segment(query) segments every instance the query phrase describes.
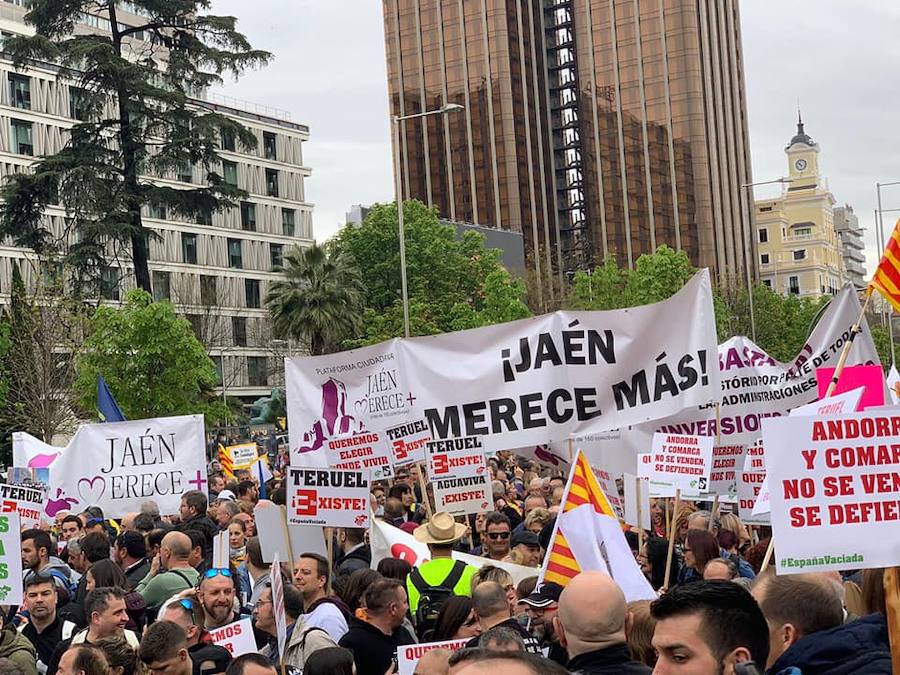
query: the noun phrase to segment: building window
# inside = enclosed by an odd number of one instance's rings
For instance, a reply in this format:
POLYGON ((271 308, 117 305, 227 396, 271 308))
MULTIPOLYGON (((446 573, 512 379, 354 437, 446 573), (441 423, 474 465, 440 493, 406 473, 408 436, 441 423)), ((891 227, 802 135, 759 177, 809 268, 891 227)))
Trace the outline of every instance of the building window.
POLYGON ((759 241, 760 243, 764 243, 768 242, 768 236, 767 229, 765 228, 760 228, 759 231, 759 241))
POLYGON ((101 298, 105 300, 119 301, 119 269, 112 267, 106 267, 102 270, 100 282, 100 292, 101 298))
POLYGON ((256 231, 256 216, 255 205, 251 202, 241 202, 240 207, 242 229, 246 231, 256 231))
POLYGON ((798 276, 790 276, 789 281, 788 290, 790 294, 799 295, 800 291, 799 278, 798 276))
POLYGON ((227 239, 227 246, 229 263, 229 267, 237 269, 242 269, 242 241, 239 239, 227 239))
POLYGON ((170 278, 170 273, 165 271, 152 271, 152 281, 153 299, 158 302, 171 299, 170 278))
POLYGON ((28 122, 13 119, 11 121, 12 151, 16 154, 34 156, 34 151, 32 129, 32 124, 28 122))
POLYGON ((279 197, 279 174, 277 170, 271 169, 265 169, 266 187, 267 195, 273 197, 279 197))
POLYGON ((247 356, 248 378, 248 382, 249 386, 253 386, 260 387, 267 386, 268 382, 267 363, 267 357, 263 356, 247 356))
POLYGON ((167 220, 167 210, 165 205, 150 203, 148 209, 150 218, 161 220, 167 220))
POLYGON ((296 210, 284 208, 282 211, 282 218, 283 234, 286 236, 295 236, 295 226, 296 210))
POLYGON ((806 259, 806 249, 793 250, 793 261, 801 261, 806 259))
POLYGON ((70 118, 81 121, 85 121, 88 117, 87 112, 86 97, 83 89, 73 86, 69 86, 69 114, 70 118))
POLYGON ((222 387, 223 383, 223 359, 222 355, 210 356, 213 361, 216 372, 216 386, 222 387))
POLYGON ((212 226, 212 211, 210 210, 204 209, 197 214, 197 224, 201 225, 212 226))
POLYGON ((202 319, 201 315, 195 314, 186 314, 185 319, 189 322, 194 333, 198 340, 202 340, 202 319))
POLYGON ((223 161, 223 179, 226 184, 233 187, 238 187, 238 182, 237 165, 235 162, 223 161))
POLYGON ((193 168, 190 161, 184 161, 179 163, 177 169, 177 180, 186 183, 193 183, 193 168))
POLYGON ((770 260, 770 258, 769 254, 762 254, 760 255, 761 265, 765 265, 769 264, 770 260))
POLYGON ((273 160, 277 160, 276 135, 270 132, 264 132, 263 137, 264 155, 266 159, 273 160))
POLYGON ((238 347, 247 347, 247 341, 246 318, 234 316, 232 319, 232 325, 234 345, 238 347))
POLYGON ((762 283, 766 286, 766 287, 771 289, 772 285, 772 281, 769 279, 764 279, 762 283))
POLYGON ((217 304, 217 279, 215 276, 205 275, 200 275, 200 290, 201 304, 205 306, 213 306, 217 304))
POLYGON ((221 141, 223 150, 228 151, 235 152, 235 136, 233 130, 222 128, 221 131, 221 141))
POLYGON ((260 284, 259 280, 253 279, 245 279, 245 293, 246 307, 251 308, 260 308, 260 284))
POLYGON ((12 73, 9 74, 10 105, 16 108, 31 110, 31 93, 30 89, 31 79, 30 77, 12 73))
POLYGON ((182 233, 181 237, 183 262, 190 264, 197 264, 198 260, 197 251, 197 235, 189 233, 182 233))
POLYGON ((807 237, 811 235, 813 229, 806 227, 801 228, 795 228, 793 231, 793 236, 798 237, 807 237))
POLYGON ((270 244, 270 259, 272 268, 281 268, 283 265, 283 245, 282 244, 270 244))

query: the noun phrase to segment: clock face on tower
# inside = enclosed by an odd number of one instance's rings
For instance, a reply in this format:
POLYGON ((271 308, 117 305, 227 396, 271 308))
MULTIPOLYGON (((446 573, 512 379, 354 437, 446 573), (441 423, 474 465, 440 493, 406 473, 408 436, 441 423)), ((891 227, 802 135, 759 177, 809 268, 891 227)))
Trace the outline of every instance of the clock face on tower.
POLYGON ((795 168, 799 171, 804 171, 807 167, 807 162, 806 160, 801 158, 801 159, 796 160, 795 164, 795 168))

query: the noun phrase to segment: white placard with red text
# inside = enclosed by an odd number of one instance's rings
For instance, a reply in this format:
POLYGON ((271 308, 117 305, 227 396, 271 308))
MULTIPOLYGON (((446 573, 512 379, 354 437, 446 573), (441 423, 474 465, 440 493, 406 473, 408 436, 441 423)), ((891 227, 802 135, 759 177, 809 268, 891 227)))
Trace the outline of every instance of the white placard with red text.
POLYGON ((425 450, 426 443, 431 439, 428 423, 424 419, 412 421, 385 429, 383 433, 391 453, 393 465, 396 467, 418 462, 426 461, 425 450))
POLYGON ((368 472, 347 470, 290 467, 288 475, 288 495, 290 499, 287 511, 289 525, 318 525, 336 527, 364 528, 368 526, 370 509, 368 472))
POLYGON ((484 512, 491 510, 493 502, 491 488, 487 473, 481 475, 454 479, 433 479, 435 506, 436 511, 445 511, 455 515, 484 512))
POLYGON ((393 478, 393 473, 390 453, 383 432, 365 432, 357 434, 348 434, 327 440, 326 447, 329 466, 338 469, 365 471, 370 472, 371 480, 379 480, 393 478))
POLYGON ((710 475, 709 494, 719 494, 721 503, 737 503, 737 492, 738 474, 742 468, 746 449, 743 445, 723 445, 713 447, 712 462, 712 467, 710 475))
POLYGON ((19 514, 22 526, 29 528, 38 526, 43 512, 46 495, 46 491, 40 488, 4 484, 0 484, 0 503, 2 512, 6 513, 15 509, 19 514))
POLYGON ((251 619, 249 617, 209 631, 215 644, 226 648, 231 654, 233 659, 245 654, 257 651, 256 642, 254 637, 251 619))
POLYGON ((777 539, 776 566, 778 574, 890 567, 900 564, 900 540, 896 536, 900 513, 900 415, 864 412, 826 418, 802 417, 765 420, 762 433, 766 444, 766 465, 769 479, 773 536, 777 539))
POLYGON ((433 440, 426 443, 426 453, 428 460, 428 476, 429 480, 476 477, 487 473, 487 465, 481 438, 477 436, 468 436, 437 440, 433 440))
POLYGON ((666 481, 660 481, 655 479, 653 468, 652 453, 642 453, 637 456, 637 463, 638 477, 647 480, 649 487, 649 497, 674 497, 676 492, 675 486, 666 481))
POLYGON ((713 437, 676 434, 656 433, 653 438, 652 450, 653 470, 656 480, 667 482, 682 490, 682 494, 696 495, 708 491, 712 462, 713 437))
POLYGON ((812 416, 823 417, 851 413, 858 410, 862 396, 865 391, 865 387, 861 387, 823 399, 795 408, 789 412, 789 416, 812 416))
POLYGON ((743 469, 739 475, 737 494, 738 498, 738 514, 745 524, 769 525, 770 521, 769 514, 752 514, 766 477, 763 445, 759 443, 746 448, 743 469))
POLYGON ((419 660, 426 652, 437 649, 442 649, 454 652, 464 648, 470 638, 465 638, 449 641, 416 644, 400 646, 397 651, 398 666, 397 675, 414 675, 416 666, 419 660))

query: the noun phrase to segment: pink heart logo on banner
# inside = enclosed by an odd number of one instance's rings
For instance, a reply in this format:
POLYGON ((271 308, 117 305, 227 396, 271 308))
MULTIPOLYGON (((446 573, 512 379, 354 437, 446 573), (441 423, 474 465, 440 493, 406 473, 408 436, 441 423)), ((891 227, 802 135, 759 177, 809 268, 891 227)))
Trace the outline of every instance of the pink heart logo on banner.
POLYGON ((364 398, 354 402, 355 412, 359 415, 363 415, 367 413, 369 405, 368 399, 364 398))
POLYGON ((79 495, 84 503, 88 505, 97 505, 105 492, 106 482, 102 476, 96 476, 92 478, 80 478, 77 485, 79 495))

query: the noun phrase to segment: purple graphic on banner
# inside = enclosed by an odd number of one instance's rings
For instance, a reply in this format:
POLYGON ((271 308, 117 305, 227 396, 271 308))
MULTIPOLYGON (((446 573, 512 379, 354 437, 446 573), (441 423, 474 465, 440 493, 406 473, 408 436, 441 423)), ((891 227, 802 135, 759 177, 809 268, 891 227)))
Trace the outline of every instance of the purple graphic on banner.
POLYGON ((347 413, 346 408, 348 399, 345 384, 333 378, 329 378, 322 386, 322 410, 320 419, 314 423, 311 430, 304 433, 303 442, 298 449, 299 453, 313 452, 324 448, 325 441, 333 437, 359 432, 365 430, 365 425, 347 413))

